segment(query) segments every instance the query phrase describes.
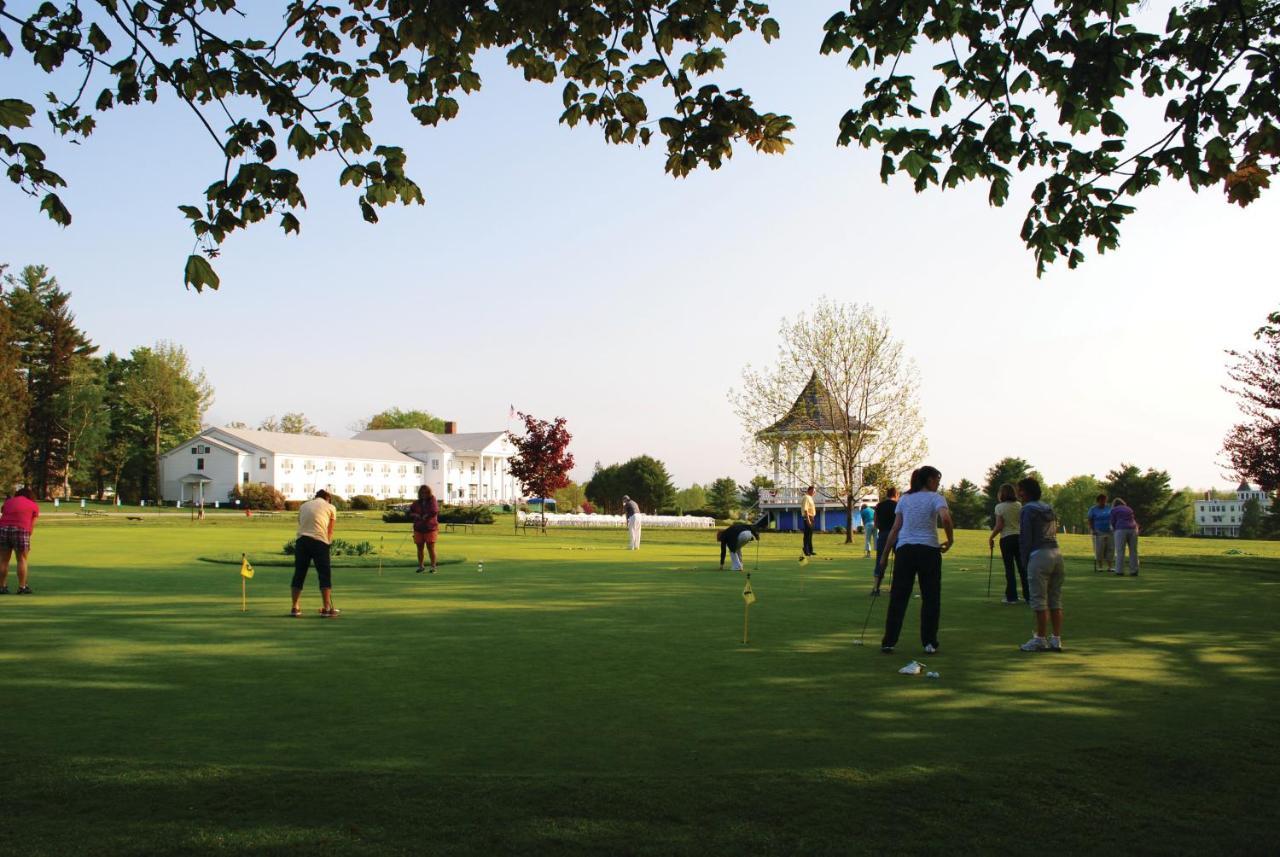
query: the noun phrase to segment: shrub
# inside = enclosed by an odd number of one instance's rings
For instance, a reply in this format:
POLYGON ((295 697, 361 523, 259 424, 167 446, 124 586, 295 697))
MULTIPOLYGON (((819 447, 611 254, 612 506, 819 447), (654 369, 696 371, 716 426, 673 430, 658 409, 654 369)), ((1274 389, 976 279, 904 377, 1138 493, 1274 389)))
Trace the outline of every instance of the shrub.
POLYGON ((303 503, 307 501, 299 500, 284 500, 284 511, 298 511, 303 503))
POLYGON ((411 523, 411 518, 407 510, 399 509, 390 509, 383 512, 382 519, 384 523, 397 524, 411 523))
POLYGON ((330 495, 330 503, 339 511, 347 511, 350 507, 349 501, 335 494, 330 495))
POLYGON ((502 510, 504 513, 508 513, 512 511, 512 505, 505 503, 502 506, 502 510))
POLYGON ((845 527, 837 525, 833 528, 833 532, 837 534, 844 534, 846 531, 845 527))
POLYGON ((238 501, 241 508, 278 511, 285 508, 285 500, 282 494, 272 486, 261 484, 250 483, 233 487, 228 496, 232 502, 238 501))
POLYGON ((446 506, 441 508, 439 519, 440 523, 494 524, 494 516, 492 510, 486 506, 446 506))
MULTIPOLYGON (((351 542, 341 539, 335 539, 330 546, 330 552, 332 556, 364 556, 374 553, 374 547, 369 541, 351 542)), ((286 543, 283 547, 283 553, 291 556, 296 554, 296 538, 286 543)))
POLYGON ((583 513, 588 514, 595 514, 596 510, 595 506, 589 501, 584 501, 582 505, 582 509, 583 513))
POLYGON ((372 496, 362 494, 353 496, 350 500, 350 509, 360 511, 368 511, 381 510, 383 507, 383 503, 372 496))

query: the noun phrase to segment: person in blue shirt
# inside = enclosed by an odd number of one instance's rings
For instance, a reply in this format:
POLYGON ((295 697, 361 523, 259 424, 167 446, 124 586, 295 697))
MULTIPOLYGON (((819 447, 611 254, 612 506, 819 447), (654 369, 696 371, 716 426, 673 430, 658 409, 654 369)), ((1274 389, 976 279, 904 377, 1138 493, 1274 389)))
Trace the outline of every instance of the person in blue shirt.
POLYGON ((1110 509, 1107 504, 1107 497, 1106 493, 1099 493, 1096 499, 1096 505, 1090 508, 1088 515, 1089 527, 1092 538, 1095 558, 1095 571, 1105 571, 1110 568, 1114 550, 1110 513, 1110 509))
POLYGON ((877 531, 875 523, 875 513, 873 508, 865 502, 861 507, 859 514, 863 529, 864 539, 864 557, 871 557, 873 548, 877 542, 877 531))

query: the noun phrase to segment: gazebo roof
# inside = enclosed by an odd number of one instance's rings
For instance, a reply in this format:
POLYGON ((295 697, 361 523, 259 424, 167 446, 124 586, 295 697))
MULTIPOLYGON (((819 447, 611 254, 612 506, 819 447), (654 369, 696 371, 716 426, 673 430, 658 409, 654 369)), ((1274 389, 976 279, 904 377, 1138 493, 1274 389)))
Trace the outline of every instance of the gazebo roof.
POLYGON ((790 435, 818 435, 842 432, 847 430, 864 431, 870 428, 851 415, 846 414, 840 419, 840 409, 833 403, 827 390, 818 377, 815 370, 786 415, 758 433, 758 437, 790 435))
POLYGON ((187 484, 204 483, 211 483, 213 480, 209 477, 200 473, 190 473, 180 478, 179 482, 187 484))

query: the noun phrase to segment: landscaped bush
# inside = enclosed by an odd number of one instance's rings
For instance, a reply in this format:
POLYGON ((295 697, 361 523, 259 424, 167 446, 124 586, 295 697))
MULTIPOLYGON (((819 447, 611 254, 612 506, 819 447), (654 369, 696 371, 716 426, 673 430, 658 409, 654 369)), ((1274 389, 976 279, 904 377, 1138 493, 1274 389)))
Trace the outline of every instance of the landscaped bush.
POLYGON ((284 500, 284 510, 289 511, 298 511, 303 503, 307 501, 299 500, 284 500))
POLYGON ((285 508, 285 500, 282 494, 270 485, 250 483, 233 487, 228 496, 233 503, 238 501, 241 508, 278 511, 285 508))
POLYGON ((412 520, 407 510, 401 509, 388 509, 382 513, 382 519, 384 523, 397 524, 411 523, 412 520))
POLYGON ((368 511, 381 510, 384 504, 372 496, 363 494, 353 496, 350 500, 350 509, 360 511, 368 511))
POLYGON ((510 513, 512 510, 512 505, 505 503, 502 506, 502 511, 505 513, 510 513))
MULTIPOLYGON (((364 556, 374 553, 374 547, 369 541, 351 542, 341 539, 335 539, 330 545, 330 556, 364 556)), ((283 553, 291 556, 296 554, 296 538, 286 543, 283 548, 283 553)))
POLYGON ((582 510, 584 514, 596 514, 596 507, 589 501, 584 501, 582 505, 582 510))
POLYGON ((438 520, 442 523, 490 524, 494 523, 494 516, 492 510, 486 506, 443 506, 440 512, 438 520))
POLYGON ((339 511, 347 511, 350 507, 349 501, 335 494, 331 494, 329 502, 339 511))

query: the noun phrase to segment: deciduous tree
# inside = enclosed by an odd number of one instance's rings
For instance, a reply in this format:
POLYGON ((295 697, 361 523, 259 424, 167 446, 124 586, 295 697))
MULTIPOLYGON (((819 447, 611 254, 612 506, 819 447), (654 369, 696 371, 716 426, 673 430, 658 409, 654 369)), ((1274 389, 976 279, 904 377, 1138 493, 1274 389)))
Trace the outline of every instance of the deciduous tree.
MULTIPOLYGON (((873 466, 896 479, 920 463, 927 449, 922 412, 918 402, 919 374, 899 341, 893 337, 887 320, 865 305, 838 303, 822 298, 810 312, 781 323, 777 357, 769 367, 758 370, 749 365, 743 370, 741 386, 730 393, 730 400, 744 430, 745 459, 757 469, 785 473, 796 483, 822 485, 843 499, 851 521, 856 500, 865 484, 865 469, 873 466)), ((846 532, 846 542, 852 542, 852 532, 846 532)))
POLYGON ((703 487, 695 483, 686 488, 675 492, 674 504, 678 513, 685 514, 691 511, 701 510, 707 508, 707 496, 703 487))
POLYGON ((160 466, 160 456, 164 449, 183 440, 198 430, 204 413, 213 400, 213 391, 202 371, 193 370, 185 349, 175 343, 161 340, 154 347, 133 349, 130 359, 131 365, 125 379, 123 395, 126 402, 146 415, 154 473, 154 498, 163 500, 163 484, 160 466))
POLYGON ((359 427, 363 430, 373 430, 415 428, 434 433, 442 433, 445 428, 444 421, 428 412, 421 410, 402 410, 397 407, 392 407, 372 416, 367 422, 359 427))
POLYGON ((278 419, 273 415, 269 416, 259 424, 259 430, 293 434, 316 436, 327 436, 327 434, 311 423, 303 412, 288 412, 278 419))
POLYGON ((1118 468, 1110 471, 1102 482, 1102 489, 1111 499, 1122 498, 1133 510, 1143 534, 1159 534, 1168 532, 1180 517, 1188 499, 1182 494, 1171 490, 1169 473, 1149 468, 1144 472, 1134 465, 1124 463, 1118 468))
MULTIPOLYGON (((544 498, 553 496, 555 492, 569 483, 568 473, 574 465, 574 457, 567 449, 573 436, 566 430, 566 420, 560 416, 551 421, 540 420, 528 414, 519 413, 518 417, 524 424, 525 432, 522 436, 508 431, 508 436, 516 450, 509 463, 510 474, 520 482, 526 492, 534 496, 544 498)), ((543 504, 543 526, 545 529, 545 504, 543 504)))
POLYGON ((1070 478, 1060 485, 1054 487, 1054 505, 1058 520, 1062 524, 1071 532, 1088 532, 1087 516, 1089 508, 1096 504, 1096 499, 1101 487, 1096 478, 1091 475, 1079 475, 1070 478))
MULTIPOLYGON (((596 125, 610 144, 665 142, 667 173, 682 177, 701 165, 716 169, 742 144, 770 154, 786 149, 793 126, 789 116, 761 110, 725 72, 728 43, 751 31, 769 43, 781 33, 767 6, 752 0, 660 0, 574 3, 460 4, 342 0, 325 4, 289 0, 278 20, 238 0, 173 0, 128 4, 50 0, 20 14, 0 7, 0 58, 25 53, 46 74, 78 71, 0 101, 0 156, 10 177, 55 223, 70 224, 71 214, 56 192, 66 183, 40 148, 20 136, 51 87, 49 118, 55 131, 77 143, 92 135, 101 112, 171 97, 186 105, 211 142, 216 176, 201 198, 181 207, 203 252, 189 256, 184 280, 198 290, 220 284, 209 262, 228 235, 271 217, 287 234, 301 229, 298 214, 306 203, 297 163, 322 155, 334 162, 340 186, 350 185, 364 219, 376 223, 382 205, 424 203, 401 146, 373 139, 375 108, 400 100, 419 123, 431 127, 459 116, 462 96, 482 88, 475 56, 497 50, 529 81, 563 84, 561 123, 596 125)), ((992 206, 1007 202, 1013 172, 1030 174, 1030 204, 1021 232, 1040 269, 1062 254, 1074 268, 1089 241, 1101 252, 1115 247, 1133 198, 1166 178, 1197 188, 1220 186, 1231 203, 1246 206, 1261 195, 1280 166, 1280 12, 1273 0, 1190 0, 1171 9, 1161 33, 1145 29, 1141 0, 866 0, 835 11, 821 33, 821 53, 843 57, 863 89, 839 121, 837 142, 880 151, 882 179, 905 173, 917 191, 984 183, 992 206), (1155 131, 1142 137, 1130 129, 1137 114, 1163 116, 1155 131)))
POLYGON ((1254 482, 1263 490, 1270 492, 1280 489, 1280 311, 1269 315, 1267 323, 1254 334, 1260 346, 1248 352, 1228 351, 1234 362, 1228 369, 1228 374, 1237 386, 1227 390, 1235 395, 1245 419, 1233 427, 1225 439, 1223 448, 1232 469, 1238 478, 1254 482))

